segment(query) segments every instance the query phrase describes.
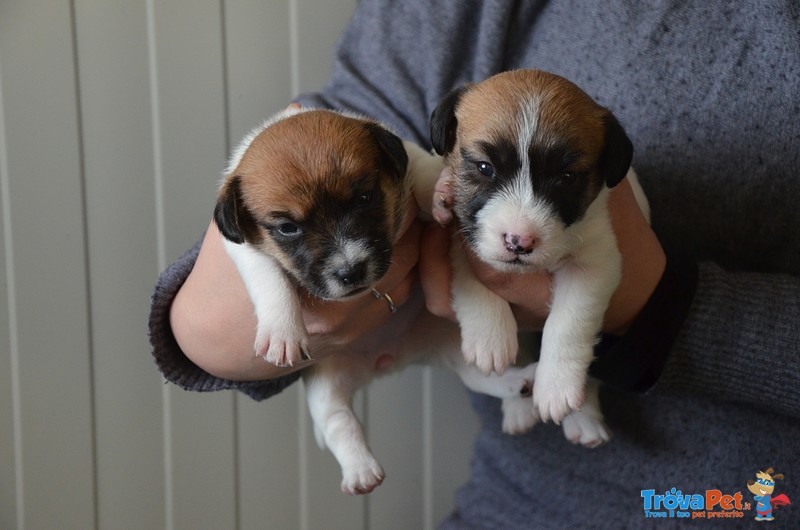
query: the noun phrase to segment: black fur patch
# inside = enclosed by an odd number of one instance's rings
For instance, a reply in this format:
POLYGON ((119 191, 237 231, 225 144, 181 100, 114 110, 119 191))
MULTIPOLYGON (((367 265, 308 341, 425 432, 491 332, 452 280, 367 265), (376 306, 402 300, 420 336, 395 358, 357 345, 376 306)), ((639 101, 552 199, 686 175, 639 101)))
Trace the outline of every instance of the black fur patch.
POLYGON ((241 178, 235 175, 223 188, 215 206, 213 218, 221 234, 227 239, 237 244, 241 244, 247 241, 255 244, 260 240, 255 220, 244 204, 241 187, 241 178))
MULTIPOLYGON (((304 230, 301 238, 286 238, 277 233, 277 227, 268 227, 275 242, 291 261, 297 281, 312 294, 328 299, 327 284, 332 272, 326 265, 329 258, 339 252, 338 243, 344 237, 349 240, 360 240, 368 242, 370 268, 380 277, 389 269, 393 239, 386 222, 384 198, 376 181, 368 201, 363 200, 364 190, 356 188, 352 197, 345 199, 334 197, 318 189, 316 193, 316 209, 304 219, 293 220, 304 230)), ((367 286, 354 285, 355 288, 367 286)))
POLYGON ((633 147, 632 143, 622 127, 613 115, 609 113, 604 119, 605 133, 605 142, 598 160, 598 171, 605 180, 607 187, 614 187, 624 178, 631 164, 633 153, 633 147))
POLYGON ((515 145, 511 140, 501 138, 491 142, 478 142, 474 151, 462 148, 460 165, 457 169, 455 212, 462 222, 462 227, 468 240, 474 230, 477 214, 491 196, 511 187, 516 178, 528 178, 535 196, 550 205, 564 225, 569 226, 582 218, 588 206, 596 196, 602 183, 593 174, 591 170, 580 165, 582 154, 565 143, 554 143, 544 149, 537 141, 528 148, 529 167, 525 168, 515 145), (490 162, 494 167, 496 174, 489 179, 479 171, 477 164, 482 161, 490 162))
POLYGON ((462 95, 468 89, 469 85, 465 85, 450 92, 440 103, 432 113, 430 121, 430 134, 432 145, 435 150, 438 154, 443 156, 451 152, 455 144, 456 139, 457 119, 455 115, 455 110, 462 95))

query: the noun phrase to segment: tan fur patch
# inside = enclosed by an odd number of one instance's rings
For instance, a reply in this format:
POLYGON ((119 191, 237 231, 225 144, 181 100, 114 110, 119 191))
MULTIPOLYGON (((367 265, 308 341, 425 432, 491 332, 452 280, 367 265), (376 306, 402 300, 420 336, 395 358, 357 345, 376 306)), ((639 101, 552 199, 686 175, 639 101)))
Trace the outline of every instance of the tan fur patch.
POLYGON ((259 246, 262 251, 277 258, 288 271, 294 267, 261 224, 287 220, 301 222, 309 217, 318 207, 318 202, 322 196, 345 202, 353 198, 357 183, 366 180, 378 183, 383 193, 389 232, 393 234, 400 230, 405 210, 405 188, 401 180, 389 174, 385 155, 367 126, 373 122, 343 115, 332 111, 311 110, 286 117, 268 127, 254 138, 236 167, 227 178, 226 185, 236 176, 240 179, 244 206, 257 224, 255 228, 260 236, 259 246))
POLYGON ((456 112, 459 133, 453 156, 459 156, 460 147, 469 146, 478 141, 505 138, 513 141, 518 127, 519 110, 527 98, 534 97, 539 110, 535 142, 545 147, 556 142, 566 142, 585 155, 584 164, 594 163, 603 145, 604 137, 603 117, 609 112, 596 103, 578 87, 565 79, 546 72, 531 70, 516 70, 499 74, 473 86, 461 97, 456 112))

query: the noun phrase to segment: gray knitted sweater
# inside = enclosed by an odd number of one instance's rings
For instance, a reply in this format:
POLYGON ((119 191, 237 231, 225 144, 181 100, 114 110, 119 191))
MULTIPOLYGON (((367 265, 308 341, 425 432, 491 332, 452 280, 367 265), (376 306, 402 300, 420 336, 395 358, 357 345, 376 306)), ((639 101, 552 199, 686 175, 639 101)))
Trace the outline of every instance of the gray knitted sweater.
MULTIPOLYGON (((653 209, 653 225, 668 253, 667 272, 648 306, 624 338, 603 340, 593 372, 609 384, 600 395, 615 440, 594 452, 565 443, 556 425, 542 425, 525 436, 511 437, 501 434, 499 401, 475 394, 471 400, 483 423, 472 461, 472 479, 458 491, 454 515, 442 524, 446 528, 665 528, 682 525, 678 518, 646 519, 643 490, 654 489, 659 495, 674 487, 689 495, 716 488, 755 504, 745 485, 757 470, 773 467, 787 475, 775 490, 800 498, 800 208, 796 203, 800 195, 800 6, 795 1, 713 2, 652 1, 612 0, 599 2, 364 0, 337 46, 333 78, 320 92, 301 97, 304 104, 354 110, 386 122, 406 137, 429 147, 428 117, 442 96, 461 83, 480 80, 498 71, 520 67, 542 68, 569 78, 614 112, 635 144, 634 163, 653 209)), ((245 384, 213 378, 189 362, 178 349, 169 329, 168 312, 172 298, 190 270, 199 249, 195 247, 163 273, 154 293, 150 325, 151 343, 159 368, 170 381, 192 390, 238 389, 257 399, 268 398, 295 380, 296 376, 245 384)), ((779 522, 800 528, 800 508, 792 506, 776 510, 779 522)), ((754 509, 740 518, 717 520, 721 529, 753 524, 754 509)))

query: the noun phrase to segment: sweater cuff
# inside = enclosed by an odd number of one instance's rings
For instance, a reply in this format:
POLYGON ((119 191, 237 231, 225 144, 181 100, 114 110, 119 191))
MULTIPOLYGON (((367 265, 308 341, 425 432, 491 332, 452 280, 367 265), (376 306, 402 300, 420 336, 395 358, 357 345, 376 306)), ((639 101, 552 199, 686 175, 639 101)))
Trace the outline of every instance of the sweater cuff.
POLYGON ((170 323, 170 310, 173 300, 194 266, 200 247, 199 242, 161 274, 157 282, 152 296, 149 320, 149 336, 154 360, 158 368, 166 380, 186 390, 202 392, 216 391, 230 389, 239 391, 259 402, 280 392, 300 377, 299 371, 283 376, 263 381, 243 382, 218 378, 206 372, 192 362, 181 350, 173 334, 170 323))
POLYGON ((623 391, 641 393, 647 392, 658 380, 665 366, 671 349, 679 333, 693 300, 698 280, 698 267, 696 262, 673 251, 666 249, 667 261, 662 277, 647 303, 626 333, 622 336, 603 335, 595 350, 596 358, 590 367, 590 375, 608 385, 623 391))

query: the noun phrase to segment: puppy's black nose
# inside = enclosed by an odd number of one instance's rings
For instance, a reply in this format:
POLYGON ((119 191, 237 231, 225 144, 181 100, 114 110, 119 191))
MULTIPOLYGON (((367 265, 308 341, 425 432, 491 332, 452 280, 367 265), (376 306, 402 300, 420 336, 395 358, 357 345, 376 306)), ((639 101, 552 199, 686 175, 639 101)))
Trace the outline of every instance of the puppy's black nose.
POLYGON ((359 284, 363 282, 366 276, 367 270, 367 265, 363 262, 351 265, 347 265, 341 268, 334 273, 335 275, 344 286, 350 286, 359 284))
POLYGON ((527 235, 507 234, 504 236, 505 242, 505 247, 508 251, 518 255, 526 255, 532 253, 536 243, 536 239, 531 235, 527 235))

